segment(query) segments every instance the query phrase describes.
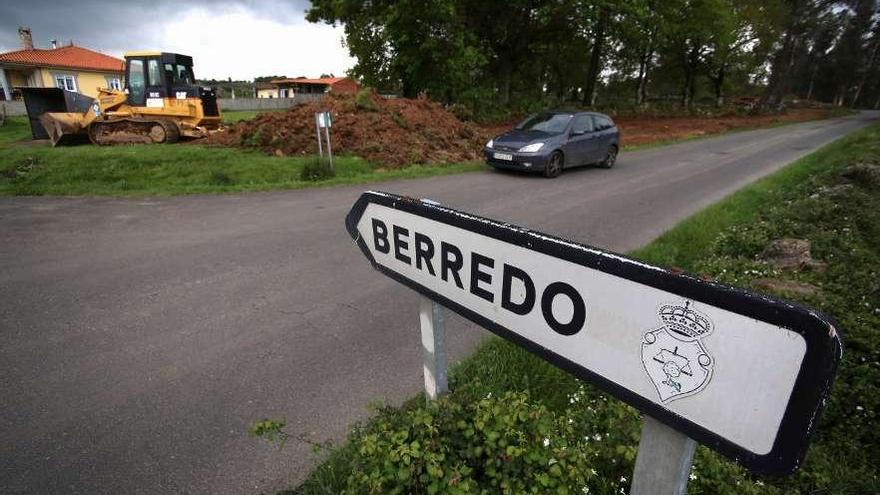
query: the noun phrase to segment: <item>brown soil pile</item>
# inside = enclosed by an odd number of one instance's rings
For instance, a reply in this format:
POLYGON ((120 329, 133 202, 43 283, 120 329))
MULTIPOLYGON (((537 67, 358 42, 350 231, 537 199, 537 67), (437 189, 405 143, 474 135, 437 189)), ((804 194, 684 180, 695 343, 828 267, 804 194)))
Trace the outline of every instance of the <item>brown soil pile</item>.
POLYGON ((724 132, 732 129, 765 127, 784 122, 795 122, 827 118, 829 114, 827 110, 821 109, 792 109, 782 114, 751 115, 715 117, 618 117, 614 119, 621 131, 621 142, 625 145, 639 145, 674 139, 680 139, 724 132))
POLYGON ((255 148, 274 155, 301 155, 317 153, 316 131, 314 113, 328 110, 332 115, 332 145, 334 153, 350 153, 389 167, 398 167, 414 164, 449 163, 481 159, 482 147, 488 139, 486 132, 471 124, 463 123, 439 104, 426 99, 384 99, 374 94, 367 99, 361 98, 358 103, 353 95, 330 95, 318 101, 296 106, 287 111, 262 113, 252 120, 239 122, 225 132, 218 133, 201 142, 209 144, 255 148))

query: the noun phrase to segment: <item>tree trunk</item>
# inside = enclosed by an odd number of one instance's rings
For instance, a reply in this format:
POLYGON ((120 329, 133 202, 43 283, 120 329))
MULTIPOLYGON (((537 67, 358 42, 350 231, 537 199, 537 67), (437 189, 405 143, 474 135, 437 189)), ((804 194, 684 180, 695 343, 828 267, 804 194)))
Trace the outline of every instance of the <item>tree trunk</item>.
POLYGON ((584 106, 593 106, 595 103, 595 90, 600 70, 600 66, 602 62, 602 53, 606 31, 609 19, 609 12, 608 7, 603 5, 599 9, 599 14, 593 42, 589 67, 584 89, 583 102, 584 106))
POLYGON ((814 88, 815 80, 818 70, 818 63, 811 72, 806 99, 811 101, 814 88))
POLYGON ((724 104, 724 100, 723 87, 725 79, 726 71, 724 67, 721 67, 718 71, 715 77, 712 78, 713 85, 716 102, 716 107, 722 107, 724 104))
POLYGON ((685 78, 682 90, 682 107, 686 109, 690 109, 692 105, 695 92, 695 83, 697 66, 699 61, 699 44, 695 42, 685 56, 684 64, 685 78))
POLYGON ((803 36, 805 29, 801 19, 812 4, 806 1, 801 1, 796 3, 792 10, 791 17, 785 29, 782 46, 772 59, 770 77, 764 93, 761 98, 759 105, 764 108, 775 107, 781 103, 784 96, 789 90, 791 72, 794 65, 797 45, 799 41, 803 36))
POLYGON ((637 80, 636 97, 636 105, 640 107, 644 106, 646 104, 647 96, 647 85, 648 73, 650 69, 651 60, 653 59, 653 46, 647 50, 647 52, 640 58, 639 72, 637 80))
POLYGON ((863 89, 868 79, 875 69, 878 57, 880 54, 880 40, 876 40, 874 45, 868 66, 864 71, 858 83, 851 103, 854 108, 857 105, 863 89))

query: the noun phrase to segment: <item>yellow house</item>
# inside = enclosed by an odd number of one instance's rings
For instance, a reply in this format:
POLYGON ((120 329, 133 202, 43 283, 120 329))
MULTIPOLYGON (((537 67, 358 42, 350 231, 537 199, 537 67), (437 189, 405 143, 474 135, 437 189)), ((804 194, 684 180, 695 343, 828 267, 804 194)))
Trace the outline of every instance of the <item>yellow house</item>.
POLYGON ((101 87, 119 89, 123 88, 124 61, 107 55, 72 44, 48 49, 33 49, 30 32, 27 28, 20 28, 19 33, 24 49, 0 54, 0 100, 8 100, 21 98, 15 88, 20 87, 55 87, 97 97, 97 89, 101 87))

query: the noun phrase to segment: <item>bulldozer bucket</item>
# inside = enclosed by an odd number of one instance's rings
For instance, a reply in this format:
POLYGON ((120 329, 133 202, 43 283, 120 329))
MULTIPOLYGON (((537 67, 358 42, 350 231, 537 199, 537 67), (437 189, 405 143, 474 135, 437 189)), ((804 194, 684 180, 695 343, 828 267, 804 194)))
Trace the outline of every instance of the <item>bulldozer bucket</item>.
POLYGON ((78 113, 68 113, 48 112, 40 115, 39 121, 54 146, 61 144, 73 144, 88 141, 88 136, 86 130, 82 127, 83 115, 78 113))
POLYGON ((53 145, 87 141, 87 135, 80 124, 83 115, 90 107, 95 98, 83 94, 67 91, 57 88, 23 88, 19 88, 23 95, 34 139, 51 139, 53 145))

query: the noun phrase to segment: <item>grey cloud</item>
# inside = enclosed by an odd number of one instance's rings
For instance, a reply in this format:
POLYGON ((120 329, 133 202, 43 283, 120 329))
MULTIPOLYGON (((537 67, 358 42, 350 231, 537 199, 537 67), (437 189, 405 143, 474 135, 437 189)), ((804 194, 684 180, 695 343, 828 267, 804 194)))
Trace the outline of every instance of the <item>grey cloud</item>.
MULTIPOLYGON (((128 50, 158 48, 156 42, 164 20, 174 18, 175 14, 188 9, 201 7, 216 12, 239 9, 246 9, 256 16, 291 23, 305 22, 303 12, 309 8, 308 0, 273 0, 265 1, 243 0, 188 0, 184 2, 169 0, 154 0, 149 2, 120 0, 112 1, 101 0, 68 2, 44 0, 5 1, 0 4, 0 52, 20 48, 17 28, 23 25, 31 28, 35 46, 46 48, 52 38, 64 44, 71 40, 76 44, 99 50, 118 53, 128 50)), ((246 32, 230 34, 234 36, 247 36, 246 32)))

